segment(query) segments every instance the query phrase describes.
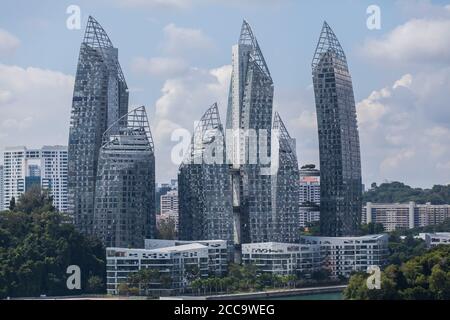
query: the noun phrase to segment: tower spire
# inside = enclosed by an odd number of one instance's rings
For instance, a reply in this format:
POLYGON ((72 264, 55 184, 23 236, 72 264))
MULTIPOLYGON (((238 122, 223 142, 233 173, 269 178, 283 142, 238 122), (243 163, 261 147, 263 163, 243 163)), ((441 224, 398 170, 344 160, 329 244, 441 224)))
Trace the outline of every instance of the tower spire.
POLYGON ((244 45, 251 45, 253 49, 251 54, 252 60, 256 62, 260 69, 270 78, 271 78, 270 72, 268 68, 265 60, 260 48, 257 40, 253 33, 250 24, 244 19, 242 24, 240 37, 239 40, 239 44, 244 45))
POLYGON ((315 69, 319 63, 325 53, 330 53, 337 58, 343 63, 345 64, 347 63, 346 56, 335 34, 329 25, 326 21, 324 21, 322 29, 316 49, 312 63, 312 68, 315 69))
POLYGON ((100 24, 91 16, 89 16, 87 26, 86 28, 83 42, 94 48, 107 48, 114 47, 106 32, 100 24))

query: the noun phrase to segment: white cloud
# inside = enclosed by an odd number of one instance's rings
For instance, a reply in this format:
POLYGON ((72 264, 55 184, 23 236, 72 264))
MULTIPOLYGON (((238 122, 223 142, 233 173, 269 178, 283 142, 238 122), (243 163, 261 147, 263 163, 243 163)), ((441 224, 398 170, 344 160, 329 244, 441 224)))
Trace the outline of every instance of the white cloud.
POLYGON ((183 73, 187 71, 188 67, 187 63, 183 60, 178 58, 160 57, 156 57, 148 59, 142 57, 138 57, 133 60, 131 66, 133 72, 140 73, 149 74, 155 76, 172 77, 183 73))
POLYGON ((213 41, 200 29, 186 28, 179 27, 172 23, 164 27, 164 32, 165 40, 162 49, 166 52, 172 55, 181 56, 191 53, 198 53, 198 51, 209 51, 215 48, 213 41))
POLYGON ((411 86, 413 79, 412 75, 410 74, 406 74, 400 79, 395 82, 393 86, 393 89, 398 89, 396 88, 403 87, 408 88, 411 86))
POLYGON ((218 68, 210 69, 190 68, 185 74, 166 80, 161 91, 161 96, 157 101, 155 107, 155 115, 151 122, 153 136, 155 141, 155 147, 157 150, 157 170, 158 178, 161 182, 177 175, 176 174, 178 166, 170 161, 171 157, 171 151, 177 142, 171 142, 171 135, 173 131, 178 128, 183 128, 192 133, 194 126, 194 122, 199 120, 204 113, 213 103, 218 102, 219 108, 221 112, 221 119, 224 126, 225 120, 224 115, 226 111, 229 85, 231 74, 231 66, 226 65, 218 68))
POLYGON ((20 45, 20 40, 15 36, 5 30, 0 28, 0 57, 3 56, 9 55, 15 52, 15 51, 20 45))
POLYGON ((399 26, 380 39, 372 39, 367 41, 363 46, 362 51, 365 55, 382 63, 409 64, 418 64, 423 63, 430 64, 450 62, 450 18, 441 18, 429 19, 424 18, 420 19, 413 19, 399 26))
POLYGON ((30 67, 25 68, 0 64, 0 110, 0 150, 7 146, 16 145, 39 146, 46 144, 67 144, 68 128, 74 80, 72 76, 55 71, 30 67))
POLYGON ((379 181, 383 179, 405 181, 412 185, 423 186, 430 186, 435 183, 447 183, 450 179, 450 171, 441 170, 450 157, 450 130, 448 126, 450 119, 450 111, 448 107, 448 92, 450 92, 450 68, 404 75, 392 85, 373 92, 369 97, 357 103, 357 110, 360 133, 364 178, 366 182, 379 181))

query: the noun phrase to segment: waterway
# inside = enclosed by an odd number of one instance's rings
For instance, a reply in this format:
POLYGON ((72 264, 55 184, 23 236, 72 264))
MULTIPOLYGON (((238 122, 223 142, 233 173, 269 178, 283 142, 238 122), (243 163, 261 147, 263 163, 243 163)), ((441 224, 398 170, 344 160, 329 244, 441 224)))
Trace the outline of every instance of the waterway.
POLYGON ((326 293, 312 294, 300 295, 283 297, 265 298, 263 299, 266 300, 343 300, 343 297, 342 292, 334 292, 332 293, 326 293))

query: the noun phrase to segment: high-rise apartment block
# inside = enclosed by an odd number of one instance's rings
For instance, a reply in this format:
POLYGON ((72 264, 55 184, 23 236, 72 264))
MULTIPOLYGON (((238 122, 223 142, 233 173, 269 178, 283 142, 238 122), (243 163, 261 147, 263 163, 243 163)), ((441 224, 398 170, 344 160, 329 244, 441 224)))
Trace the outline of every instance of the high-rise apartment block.
POLYGON ((144 239, 155 237, 155 164, 154 147, 146 112, 143 106, 132 111, 116 122, 104 133, 103 144, 100 150, 96 183, 94 221, 94 234, 103 241, 106 246, 123 247, 144 247, 144 239))
POLYGON ((178 176, 179 208, 179 217, 180 239, 185 240, 199 240, 218 239, 233 242, 233 220, 231 186, 229 175, 229 168, 225 161, 226 152, 224 131, 219 115, 217 104, 213 104, 203 116, 195 129, 189 151, 180 167, 178 176))
POLYGON ((400 229, 409 229, 413 228, 439 224, 450 218, 450 205, 432 205, 431 203, 423 204, 416 204, 415 202, 411 202, 404 204, 394 203, 390 204, 374 203, 369 202, 363 207, 362 222, 363 224, 370 223, 378 223, 382 224, 387 232, 389 232, 400 229))
POLYGON ((48 190, 53 199, 53 204, 56 209, 61 212, 66 212, 68 207, 67 173, 68 163, 68 154, 67 147, 63 146, 45 146, 40 149, 29 149, 23 146, 19 147, 6 147, 3 153, 4 162, 3 171, 3 183, 2 194, 3 192, 2 208, 7 209, 13 196, 17 202, 21 194, 28 190, 34 185, 40 186, 44 190, 48 190))
POLYGON ((325 21, 312 63, 313 81, 316 105, 320 155, 320 177, 321 191, 320 202, 321 218, 321 234, 328 236, 351 236, 356 234, 359 228, 362 208, 362 190, 361 167, 359 135, 357 123, 355 102, 351 77, 349 71, 345 54, 336 36, 329 25, 325 21))
POLYGON ((314 167, 315 165, 310 164, 303 166, 300 170, 300 189, 299 193, 300 225, 302 227, 306 227, 312 224, 320 221, 320 171, 314 167))
POLYGON ((114 47, 105 31, 94 18, 89 17, 84 39, 81 45, 74 90, 69 138, 69 211, 78 230, 85 234, 97 236, 108 246, 143 246, 144 237, 153 237, 155 225, 155 173, 154 150, 145 109, 141 107, 128 113, 128 88, 118 60, 118 49, 114 47))

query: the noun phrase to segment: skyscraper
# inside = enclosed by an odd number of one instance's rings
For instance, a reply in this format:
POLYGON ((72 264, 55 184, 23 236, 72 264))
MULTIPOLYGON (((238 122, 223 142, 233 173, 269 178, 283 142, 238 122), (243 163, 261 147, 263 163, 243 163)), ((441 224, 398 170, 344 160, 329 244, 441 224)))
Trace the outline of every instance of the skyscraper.
POLYGON ((235 245, 252 242, 265 242, 271 240, 275 222, 272 217, 272 194, 270 169, 271 165, 271 137, 273 97, 274 90, 272 78, 256 38, 253 33, 249 24, 244 20, 241 30, 239 43, 232 48, 232 74, 227 115, 227 148, 231 148, 229 157, 232 169, 233 205, 236 235, 235 245))
POLYGON ((345 54, 337 38, 329 25, 325 21, 312 63, 312 70, 317 114, 320 156, 321 184, 321 231, 324 236, 350 236, 355 234, 359 227, 362 207, 362 191, 361 168, 359 136, 358 132, 355 103, 351 77, 349 71, 345 54))
POLYGON ((213 104, 205 113, 195 129, 189 151, 180 168, 178 176, 179 204, 179 217, 180 239, 185 240, 205 240, 218 239, 233 242, 233 219, 231 189, 229 167, 225 161, 226 152, 224 132, 220 119, 217 104, 213 104))
POLYGON ((296 152, 296 140, 291 137, 278 113, 275 112, 272 135, 274 135, 273 143, 278 142, 274 145, 279 149, 272 154, 276 172, 272 174, 272 187, 273 221, 274 228, 270 237, 270 241, 289 243, 298 242, 300 234, 299 197, 299 170, 296 152), (278 159, 274 159, 277 155, 278 159))
POLYGON ((155 162, 154 147, 146 112, 143 106, 132 111, 115 122, 103 135, 103 142, 99 155, 96 187, 95 194, 94 233, 106 246, 121 247, 143 247, 145 238, 153 238, 155 234, 155 162))
POLYGON ((84 39, 81 45, 74 89, 69 138, 69 212, 73 217, 76 228, 85 234, 91 234, 93 229, 94 206, 99 151, 102 144, 103 133, 111 126, 128 113, 128 92, 127 85, 118 61, 118 49, 114 47, 105 31, 94 18, 89 17, 84 39))
POLYGON ((48 190, 53 199, 53 204, 56 209, 61 212, 66 212, 68 204, 67 183, 68 152, 66 146, 45 146, 40 149, 30 149, 23 146, 19 147, 6 147, 3 155, 4 159, 3 208, 7 209, 13 196, 17 202, 21 194, 25 192, 34 185, 38 185, 44 190, 48 190))

